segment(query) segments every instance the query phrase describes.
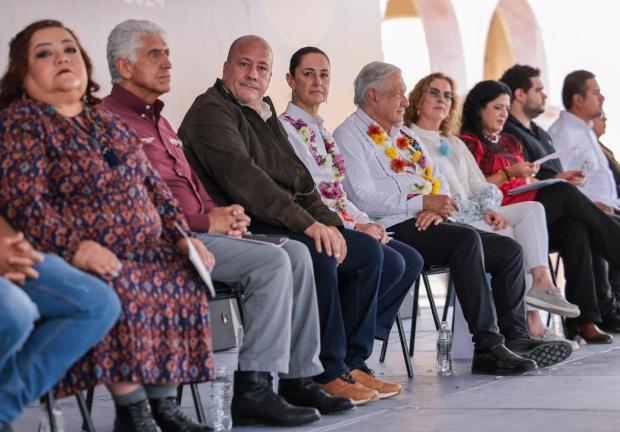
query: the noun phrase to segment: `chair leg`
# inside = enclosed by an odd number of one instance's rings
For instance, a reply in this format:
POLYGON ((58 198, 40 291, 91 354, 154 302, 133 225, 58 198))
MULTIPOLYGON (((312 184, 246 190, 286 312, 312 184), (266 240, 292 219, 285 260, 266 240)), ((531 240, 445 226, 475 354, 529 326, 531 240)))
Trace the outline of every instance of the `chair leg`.
POLYGON ((78 392, 75 396, 83 421, 82 427, 82 431, 91 432, 95 432, 95 428, 86 402, 81 392, 78 392))
POLYGON ((422 271, 422 275, 430 306, 432 314, 436 329, 438 330, 440 326, 439 316, 437 310, 432 292, 429 279, 426 273, 422 271))
POLYGON ((92 414, 92 410, 94 401, 94 393, 95 389, 96 388, 92 387, 87 390, 86 403, 87 408, 89 415, 92 414))
POLYGON ((455 294, 453 282, 451 275, 449 274, 448 284, 446 297, 442 314, 442 322, 446 321, 447 323, 448 311, 450 307, 454 307, 455 303, 455 294))
MULTIPOLYGON (((396 317, 396 322, 400 341, 408 376, 409 378, 413 378, 413 371, 409 355, 408 354, 408 350, 406 336, 403 323, 399 312, 396 317)), ((383 345, 387 347, 387 343, 385 341, 383 345)))
POLYGON ((178 385, 177 390, 176 400, 177 406, 180 406, 182 401, 183 391, 183 384, 179 384, 181 385, 178 385))
POLYGON ((414 353, 415 343, 415 337, 416 333, 417 321, 418 306, 419 292, 420 278, 419 276, 414 285, 414 295, 411 320, 411 328, 409 348, 409 356, 412 357, 414 353))
POLYGON ((244 320, 242 302, 242 296, 241 294, 237 294, 235 298, 236 298, 239 314, 240 325, 241 323, 242 327, 244 324, 244 320))
POLYGON ((190 386, 191 391, 194 402, 197 418, 198 422, 202 424, 206 424, 206 418, 200 395, 199 393, 198 384, 194 383, 191 383, 190 386))
POLYGON ((56 422, 56 418, 53 411, 54 403, 54 397, 51 391, 44 396, 44 401, 50 425, 50 432, 58 432, 58 427, 56 422))
POLYGON ((383 363, 385 359, 386 353, 387 352, 388 340, 384 340, 382 344, 379 360, 380 363, 383 363))
POLYGON ((557 274, 559 267, 559 260, 560 258, 558 254, 558 259, 556 263, 556 266, 554 267, 550 256, 548 256, 548 262, 552 280, 554 286, 557 286, 557 274))

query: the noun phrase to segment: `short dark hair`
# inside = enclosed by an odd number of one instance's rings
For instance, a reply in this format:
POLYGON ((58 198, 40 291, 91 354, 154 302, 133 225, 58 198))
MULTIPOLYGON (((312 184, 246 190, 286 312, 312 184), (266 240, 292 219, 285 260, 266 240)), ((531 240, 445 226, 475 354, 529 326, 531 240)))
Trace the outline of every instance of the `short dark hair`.
POLYGON ((325 52, 320 49, 316 47, 310 46, 305 47, 301 48, 295 52, 292 56, 290 60, 289 67, 289 73, 294 76, 295 71, 301 62, 304 56, 308 54, 314 53, 322 55, 327 59, 328 63, 330 63, 329 58, 325 52))
POLYGON ((515 65, 506 70, 500 79, 500 81, 507 85, 510 89, 513 95, 514 95, 517 89, 522 89, 525 93, 533 86, 532 79, 540 76, 540 69, 532 67, 528 65, 523 65, 515 64, 515 65))
POLYGON ((478 83, 471 89, 466 98, 463 105, 462 130, 474 134, 485 142, 486 140, 483 133, 481 111, 488 103, 494 100, 499 96, 503 94, 511 95, 511 91, 509 87, 502 82, 493 80, 487 80, 478 83))
POLYGON ((55 20, 41 20, 30 24, 22 30, 10 41, 9 48, 9 60, 7 68, 4 74, 0 80, 0 109, 5 108, 14 101, 19 99, 25 95, 24 81, 29 69, 28 58, 28 50, 32 37, 37 31, 48 28, 61 28, 69 32, 76 42, 85 64, 88 80, 85 95, 87 103, 92 105, 101 101, 93 95, 101 88, 92 78, 93 69, 91 60, 73 31, 65 26, 60 22, 55 20))
POLYGON ((596 78, 594 74, 585 70, 578 70, 570 73, 565 77, 562 90, 562 99, 564 107, 569 111, 572 107, 572 100, 574 95, 578 94, 585 97, 587 92, 587 88, 586 81, 589 79, 596 78))

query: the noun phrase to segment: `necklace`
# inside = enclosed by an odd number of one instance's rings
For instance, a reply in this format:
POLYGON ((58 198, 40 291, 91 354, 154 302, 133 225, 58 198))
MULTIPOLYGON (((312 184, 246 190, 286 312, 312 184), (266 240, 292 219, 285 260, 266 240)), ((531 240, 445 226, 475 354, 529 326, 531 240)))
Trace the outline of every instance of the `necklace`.
POLYGON ((483 133, 486 139, 490 141, 492 144, 496 144, 499 142, 500 138, 500 133, 498 132, 493 133, 489 133, 485 131, 483 133))

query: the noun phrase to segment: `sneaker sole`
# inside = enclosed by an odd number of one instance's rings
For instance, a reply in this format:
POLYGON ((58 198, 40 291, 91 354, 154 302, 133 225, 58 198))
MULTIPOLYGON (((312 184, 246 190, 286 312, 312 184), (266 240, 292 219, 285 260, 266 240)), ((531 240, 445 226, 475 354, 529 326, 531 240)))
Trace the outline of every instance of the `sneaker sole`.
POLYGON ((570 343, 558 341, 559 342, 551 342, 536 347, 528 352, 523 353, 519 352, 518 355, 536 361, 536 362, 540 368, 548 367, 562 362, 568 358, 572 353, 572 347, 570 343))
POLYGON ((397 395, 401 392, 401 390, 397 390, 399 391, 384 393, 379 393, 379 399, 387 399, 393 397, 397 395))
POLYGON ((543 301, 539 299, 535 298, 526 297, 526 303, 531 306, 544 310, 551 313, 563 316, 569 318, 575 318, 580 315, 580 311, 572 308, 567 308, 543 301))
POLYGON ((377 392, 372 398, 368 399, 361 399, 359 400, 351 399, 354 406, 366 405, 365 404, 381 399, 380 398, 380 396, 377 392))

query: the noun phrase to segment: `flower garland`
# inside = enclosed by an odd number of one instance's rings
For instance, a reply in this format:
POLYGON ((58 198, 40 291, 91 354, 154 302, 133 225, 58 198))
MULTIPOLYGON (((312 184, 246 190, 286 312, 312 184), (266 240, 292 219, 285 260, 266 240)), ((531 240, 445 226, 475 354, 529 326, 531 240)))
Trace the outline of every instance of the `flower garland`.
POLYGON ((335 208, 345 222, 355 223, 355 220, 350 216, 346 210, 346 194, 343 189, 342 182, 344 179, 345 170, 344 159, 342 155, 336 151, 335 141, 329 132, 323 127, 320 128, 320 133, 324 143, 327 154, 323 155, 320 154, 316 145, 316 134, 303 119, 294 119, 287 115, 281 116, 292 126, 295 128, 301 141, 305 144, 311 156, 317 165, 321 168, 329 169, 331 166, 332 179, 329 181, 321 181, 318 186, 318 190, 322 197, 328 201, 328 206, 335 208))
POLYGON ((424 184, 414 183, 411 185, 413 194, 408 195, 408 200, 417 194, 440 194, 440 180, 433 177, 433 173, 432 166, 427 165, 426 157, 423 153, 420 145, 414 138, 407 135, 404 131, 400 130, 400 136, 396 139, 395 146, 386 144, 390 139, 381 127, 373 123, 368 128, 367 133, 377 146, 384 147, 384 153, 390 160, 390 169, 398 174, 405 172, 412 175, 416 174, 416 164, 423 170, 420 176, 424 181, 424 184), (406 158, 402 157, 399 151, 408 153, 406 158))

